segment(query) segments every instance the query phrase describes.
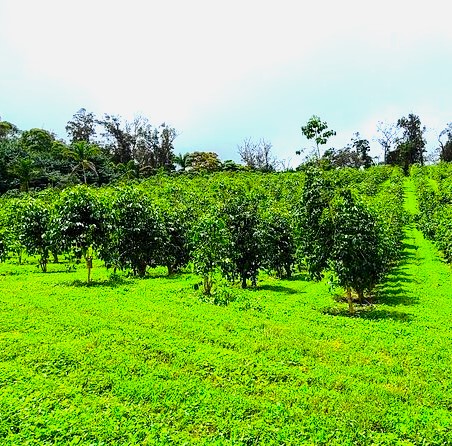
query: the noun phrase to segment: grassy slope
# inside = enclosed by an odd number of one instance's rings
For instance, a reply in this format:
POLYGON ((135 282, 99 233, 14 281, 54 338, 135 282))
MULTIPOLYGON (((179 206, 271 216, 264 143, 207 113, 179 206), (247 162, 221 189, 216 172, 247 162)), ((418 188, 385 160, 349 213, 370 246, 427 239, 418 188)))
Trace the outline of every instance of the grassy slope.
MULTIPOLYGON (((265 278, 257 291, 235 291, 240 298, 225 308, 201 302, 191 289, 196 278, 188 274, 174 279, 159 277, 140 281, 125 278, 117 283, 106 281, 107 275, 101 268, 94 270, 95 286, 85 287, 73 279, 84 280, 85 270, 66 274, 62 265, 52 265, 50 274, 42 274, 33 266, 0 265, 0 444, 118 444, 405 444, 452 444, 452 380, 451 376, 452 336, 450 329, 452 285, 450 268, 439 259, 433 246, 413 227, 407 228, 403 261, 379 292, 377 306, 352 319, 344 314, 345 304, 334 304, 326 283, 314 284, 303 280, 281 281, 265 278)), ((416 202, 408 179, 406 206, 414 212, 416 202)))

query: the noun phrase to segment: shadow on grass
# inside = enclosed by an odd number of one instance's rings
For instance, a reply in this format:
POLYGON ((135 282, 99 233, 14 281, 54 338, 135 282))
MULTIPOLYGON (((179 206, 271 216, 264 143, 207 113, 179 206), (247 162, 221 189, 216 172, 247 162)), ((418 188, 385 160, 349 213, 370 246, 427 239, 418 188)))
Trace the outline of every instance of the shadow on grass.
MULTIPOLYGON (((409 243, 403 242, 402 245, 402 249, 404 250, 408 250, 416 252, 418 248, 416 245, 413 245, 409 243)), ((414 252, 410 252, 406 254, 409 256, 414 254, 412 253, 414 252)))
MULTIPOLYGON (((141 279, 146 279, 144 280, 151 279, 167 279, 171 280, 176 279, 176 280, 181 278, 184 274, 184 272, 174 272, 170 275, 166 272, 147 271, 145 276, 140 278, 141 279)), ((138 277, 139 276, 135 276, 131 275, 131 277, 138 277)))
POLYGON ((414 282, 414 277, 400 270, 403 265, 401 265, 393 271, 391 275, 377 288, 375 299, 375 303, 380 303, 391 306, 404 305, 413 305, 418 304, 419 298, 413 295, 410 285, 414 282))
POLYGON ((42 275, 42 274, 46 275, 59 274, 64 274, 73 272, 66 269, 54 270, 50 271, 42 272, 42 270, 37 268, 34 272, 33 270, 33 274, 38 274, 42 275))
POLYGON ((76 280, 68 282, 63 282, 62 285, 74 287, 88 287, 86 288, 95 287, 103 287, 116 288, 130 282, 131 281, 127 279, 122 277, 113 277, 106 280, 92 280, 89 282, 81 280, 76 280))
POLYGON ((141 280, 164 279, 177 280, 181 278, 185 273, 173 273, 172 275, 162 274, 147 275, 144 277, 135 276, 132 274, 128 274, 124 276, 112 276, 106 280, 92 280, 88 282, 84 280, 76 280, 64 283, 66 286, 85 287, 104 287, 115 288, 121 286, 134 280, 141 280))
POLYGON ((264 285, 260 285, 254 289, 257 291, 264 290, 289 294, 296 294, 300 292, 291 288, 281 285, 270 285, 266 284, 264 285))
POLYGON ((400 261, 401 263, 405 262, 405 263, 411 259, 412 259, 416 258, 417 252, 418 247, 415 245, 409 243, 403 242, 401 248, 402 252, 401 253, 400 261))
POLYGON ((377 309, 373 306, 363 306, 355 305, 355 312, 353 315, 349 313, 348 308, 340 307, 328 307, 322 310, 322 313, 327 315, 361 319, 378 321, 379 320, 391 320, 401 322, 408 322, 412 320, 412 315, 404 312, 397 311, 381 310, 377 309))
POLYGON ((375 298, 375 302, 391 306, 404 305, 413 305, 418 304, 419 298, 413 295, 411 284, 413 284, 415 280, 414 276, 406 271, 406 267, 410 265, 411 259, 416 257, 415 251, 417 250, 417 246, 406 243, 403 244, 404 249, 398 265, 394 268, 383 283, 378 286, 375 298))
POLYGON ((412 277, 412 275, 408 273, 403 269, 403 265, 395 265, 393 269, 389 275, 387 276, 389 277, 393 276, 397 276, 397 279, 402 282, 407 282, 411 281, 412 277))
POLYGON ((13 276, 23 274, 27 274, 27 272, 23 272, 23 273, 19 271, 5 271, 0 273, 0 276, 6 277, 7 276, 13 276))
POLYGON ((308 272, 302 271, 300 272, 292 273, 291 277, 289 278, 284 278, 284 280, 291 281, 309 281, 310 279, 307 273, 308 272))

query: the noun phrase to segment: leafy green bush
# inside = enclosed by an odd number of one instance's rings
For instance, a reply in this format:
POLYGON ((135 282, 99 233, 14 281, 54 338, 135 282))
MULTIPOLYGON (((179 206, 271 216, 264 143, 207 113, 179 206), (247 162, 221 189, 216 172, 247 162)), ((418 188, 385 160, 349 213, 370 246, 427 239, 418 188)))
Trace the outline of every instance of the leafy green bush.
POLYGON ((224 266, 227 261, 228 247, 230 243, 229 236, 224 220, 217 214, 205 214, 197 223, 191 232, 192 257, 195 272, 202 277, 204 294, 210 295, 212 290, 215 274, 224 266))
POLYGON ((296 249, 295 244, 292 225, 292 219, 288 211, 276 207, 272 207, 265 212, 261 219, 262 251, 262 263, 263 267, 271 271, 275 271, 278 278, 290 278, 295 261, 295 253, 296 249))
POLYGON ((90 275, 92 264, 93 250, 100 247, 104 238, 105 222, 105 212, 97 195, 94 190, 84 186, 78 186, 63 191, 55 206, 55 217, 51 226, 49 237, 53 240, 61 242, 62 251, 75 255, 77 259, 85 258, 88 270, 88 282, 90 279, 90 275))
POLYGON ((331 184, 324 176, 323 172, 317 169, 307 171, 302 198, 295 208, 295 232, 298 262, 306 264, 308 273, 313 280, 320 280, 323 276, 323 272, 328 266, 329 256, 332 248, 333 238, 333 230, 330 211, 330 204, 333 194, 333 189, 331 184))
POLYGON ((42 200, 36 199, 28 199, 21 203, 18 228, 19 239, 29 255, 39 255, 39 265, 43 272, 47 272, 47 265, 51 251, 55 251, 55 240, 52 240, 52 233, 51 228, 53 223, 52 218, 51 211, 48 206, 42 200))
POLYGON ((360 303, 364 303, 364 291, 370 292, 381 279, 385 271, 388 260, 386 256, 387 252, 384 248, 382 234, 377 219, 348 189, 340 192, 338 197, 333 201, 333 241, 331 250, 329 254, 331 263, 340 285, 346 289, 350 312, 354 312, 350 289, 356 290, 360 303))
POLYGON ((161 213, 148 196, 142 194, 137 189, 125 188, 118 191, 112 202, 108 227, 109 233, 101 251, 102 258, 109 264, 122 269, 131 268, 134 274, 141 277, 145 276, 147 267, 154 267, 161 264, 166 236, 165 226, 161 213))
POLYGON ((233 281, 237 278, 240 280, 242 288, 247 288, 247 280, 250 280, 254 287, 256 284, 259 270, 263 263, 263 251, 257 200, 243 193, 239 193, 230 197, 225 203, 222 209, 223 214, 229 234, 230 243, 228 245, 228 262, 223 265, 223 270, 226 276, 229 280, 233 281))
POLYGON ((429 166, 421 168, 417 167, 412 169, 412 175, 415 180, 416 188, 419 204, 420 215, 418 223, 425 236, 435 241, 439 249, 443 252, 445 257, 448 262, 452 262, 452 168, 446 163, 441 163, 437 166, 429 166))

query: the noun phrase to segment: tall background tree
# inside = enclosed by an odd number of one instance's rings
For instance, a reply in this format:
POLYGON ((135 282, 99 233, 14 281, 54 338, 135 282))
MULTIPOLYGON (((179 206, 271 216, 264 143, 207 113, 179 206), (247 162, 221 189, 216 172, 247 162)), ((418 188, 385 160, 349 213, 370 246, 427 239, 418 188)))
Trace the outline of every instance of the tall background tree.
POLYGON ((161 168, 168 171, 173 170, 174 150, 173 142, 177 135, 176 130, 164 123, 157 127, 152 126, 147 118, 140 116, 136 117, 132 122, 124 121, 118 116, 104 115, 103 119, 98 121, 103 128, 104 145, 112 156, 115 163, 125 165, 132 160, 136 162, 140 173, 145 176, 151 174, 161 168))
POLYGON ((441 131, 438 137, 440 156, 440 160, 448 162, 452 161, 452 123, 448 123, 445 129, 441 131))
POLYGON ((220 170, 221 166, 221 162, 218 156, 215 152, 204 152, 196 151, 190 154, 189 152, 186 162, 188 168, 195 171, 204 171, 211 172, 215 171, 220 170))
POLYGON ((69 179, 71 168, 70 163, 65 154, 67 148, 65 142, 57 139, 53 133, 44 129, 35 128, 22 132, 19 138, 18 143, 22 152, 20 156, 31 160, 35 170, 35 175, 30 184, 32 187, 41 188, 51 185, 63 185, 67 183, 69 179))
POLYGON ((339 150, 329 149, 322 156, 321 162, 323 169, 327 166, 334 168, 350 167, 355 168, 362 168, 360 167, 369 168, 373 163, 373 158, 369 155, 370 149, 370 144, 368 140, 361 137, 357 131, 352 138, 350 143, 344 148, 339 150))
POLYGON ((390 123, 386 123, 379 121, 377 125, 377 129, 378 135, 376 139, 381 146, 383 150, 383 163, 387 165, 388 159, 388 155, 392 148, 393 149, 398 139, 399 129, 395 124, 390 123))
POLYGON ((87 185, 87 174, 91 172, 96 178, 98 175, 95 164, 93 161, 93 158, 100 153, 99 147, 84 140, 80 140, 72 143, 67 150, 66 154, 75 164, 72 170, 73 174, 80 170, 82 173, 83 182, 87 185))
POLYGON ((11 138, 15 136, 19 133, 19 129, 13 124, 7 121, 2 121, 0 117, 0 141, 3 140, 11 138))
POLYGON ((238 146, 238 152, 243 163, 251 169, 265 172, 276 171, 278 163, 276 157, 271 153, 272 146, 271 142, 261 139, 255 143, 251 138, 246 138, 242 144, 238 146))
POLYGON ((409 114, 408 117, 402 117, 397 122, 397 126, 402 133, 402 136, 397 140, 396 149, 388 153, 387 160, 388 164, 396 165, 400 165, 406 174, 408 175, 409 167, 415 163, 424 164, 424 157, 426 141, 423 135, 426 131, 426 127, 422 125, 419 116, 413 114, 409 114))
MULTIPOLYGON (((309 120, 306 125, 301 127, 302 132, 305 137, 309 140, 313 139, 316 145, 316 152, 317 160, 320 160, 321 156, 320 150, 320 146, 325 145, 330 137, 331 137, 337 134, 334 130, 328 129, 328 124, 320 119, 320 117, 313 115, 309 120)), ((299 152, 296 153, 299 154, 299 152)))
POLYGON ((173 163, 180 167, 180 170, 183 171, 189 166, 188 161, 190 154, 188 152, 184 154, 180 153, 179 154, 174 156, 173 161, 173 163))
POLYGON ((72 120, 68 121, 66 127, 66 131, 69 137, 71 143, 81 141, 85 141, 88 143, 93 142, 96 135, 96 120, 95 116, 92 112, 88 112, 82 107, 79 111, 74 114, 72 120))
POLYGON ((40 172, 32 158, 28 156, 29 157, 19 157, 13 162, 9 168, 9 173, 19 181, 20 189, 23 192, 28 192, 30 187, 30 183, 36 178, 37 178, 40 172))
POLYGON ((133 159, 133 148, 135 144, 136 136, 132 133, 132 129, 130 123, 124 122, 122 120, 119 116, 105 114, 103 118, 97 121, 102 127, 104 131, 102 134, 103 138, 103 144, 113 158, 113 161, 118 164, 126 164, 133 159))

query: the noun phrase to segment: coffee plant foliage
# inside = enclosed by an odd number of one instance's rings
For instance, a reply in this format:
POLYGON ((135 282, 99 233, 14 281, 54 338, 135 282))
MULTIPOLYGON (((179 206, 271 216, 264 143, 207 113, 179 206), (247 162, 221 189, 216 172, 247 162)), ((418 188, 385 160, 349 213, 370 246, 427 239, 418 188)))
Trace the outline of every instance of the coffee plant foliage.
POLYGON ((55 240, 61 240, 61 251, 73 254, 78 259, 89 256, 90 249, 96 249, 101 246, 105 222, 105 211, 95 189, 92 189, 86 186, 77 186, 73 188, 64 190, 55 205, 55 217, 50 232, 50 237, 55 240))
POLYGON ((260 223, 261 227, 260 232, 262 238, 261 242, 263 247, 262 258, 262 266, 270 272, 275 272, 278 278, 289 278, 291 277, 295 261, 296 246, 293 231, 293 220, 290 212, 282 207, 274 205, 262 212, 260 223))
POLYGON ((242 288, 246 288, 248 279, 255 287, 259 271, 263 263, 263 244, 260 220, 257 203, 257 199, 243 192, 238 192, 230 197, 224 204, 221 211, 224 217, 229 236, 230 242, 228 245, 228 262, 224 264, 223 270, 227 278, 232 281, 239 278, 242 288))
POLYGON ((47 265, 51 251, 57 251, 56 239, 52 237, 52 233, 51 228, 54 223, 53 221, 52 208, 40 199, 25 199, 20 203, 19 210, 17 231, 20 242, 24 247, 28 255, 39 255, 39 265, 44 273, 47 271, 47 265))
MULTIPOLYGON (((107 267, 131 272, 137 276, 144 277, 150 268, 164 265, 171 274, 189 267, 201 277, 205 293, 210 293, 216 276, 242 286, 257 285, 258 274, 264 269, 280 278, 289 277, 296 271, 305 270, 311 279, 320 280, 327 271, 334 271, 343 287, 367 292, 378 283, 395 263, 399 254, 406 216, 401 205, 403 199, 402 176, 399 168, 373 167, 365 170, 347 169, 324 171, 313 165, 302 172, 268 173, 244 172, 189 173, 185 175, 168 175, 160 173, 141 182, 120 183, 100 188, 77 186, 62 190, 54 189, 1 199, 0 220, 0 258, 4 259, 13 252, 19 257, 24 250, 47 261, 50 254, 69 254, 79 259, 96 256, 103 260, 107 267), (361 257, 363 245, 375 261, 375 265, 367 258, 359 265, 351 263, 361 257)), ((427 200, 421 200, 421 209, 444 199, 448 190, 445 176, 440 195, 433 190, 427 200)), ((425 210, 429 221, 436 222, 431 216, 440 214, 436 208, 425 210)))
POLYGON ((161 264, 166 236, 166 232, 162 214, 147 195, 143 195, 139 190, 132 188, 124 188, 116 192, 110 207, 110 216, 108 220, 108 227, 107 240, 101 250, 101 257, 110 265, 122 269, 131 269, 136 276, 144 277, 148 267, 153 267, 161 264))
POLYGON ((415 181, 416 189, 419 205, 418 225, 426 237, 434 241, 448 262, 452 262, 452 168, 449 163, 440 163, 440 165, 419 167, 414 165, 411 170, 411 174, 415 181))

